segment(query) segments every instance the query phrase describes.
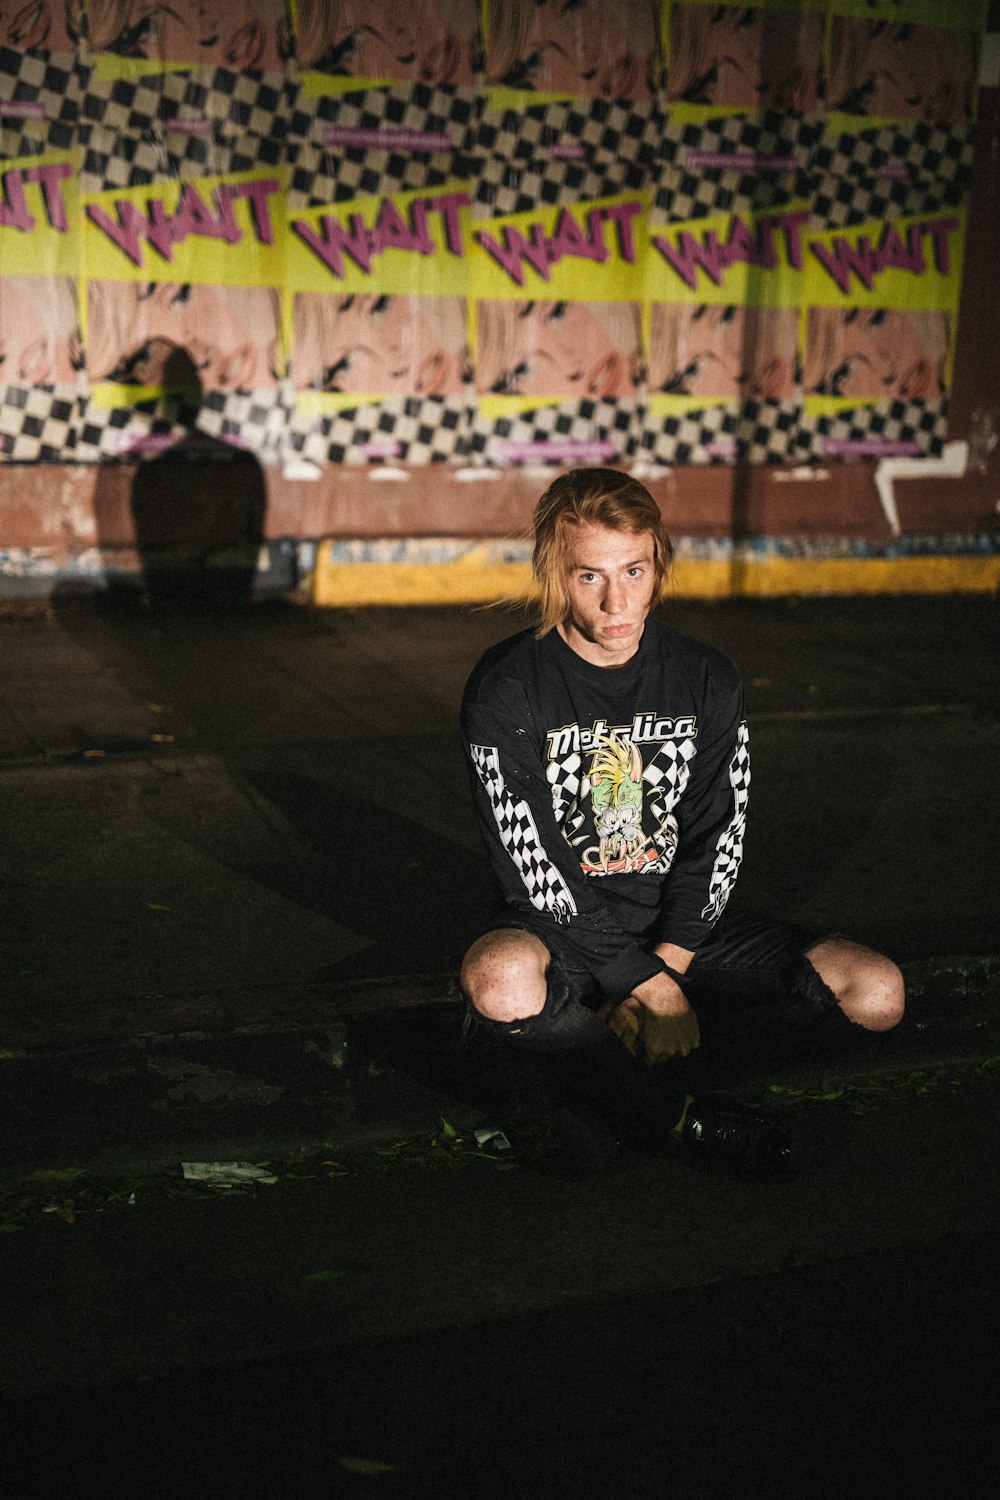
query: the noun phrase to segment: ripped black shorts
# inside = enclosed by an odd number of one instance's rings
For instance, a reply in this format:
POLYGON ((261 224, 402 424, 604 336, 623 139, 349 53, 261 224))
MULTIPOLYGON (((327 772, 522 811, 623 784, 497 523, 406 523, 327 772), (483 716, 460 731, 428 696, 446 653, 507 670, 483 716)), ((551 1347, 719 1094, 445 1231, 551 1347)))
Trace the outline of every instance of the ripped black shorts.
MULTIPOLYGON (((745 911, 722 916, 707 942, 696 953, 684 977, 684 991, 696 1011, 700 1001, 786 1001, 817 1018, 837 1004, 834 996, 811 962, 807 954, 825 938, 782 923, 775 922, 745 911)), ((475 1011, 466 995, 468 1026, 481 1026, 489 1032, 533 1051, 581 1047, 602 1034, 606 1026, 596 1013, 606 999, 589 972, 580 966, 577 956, 562 939, 559 928, 533 921, 530 915, 508 909, 485 926, 484 933, 501 930, 524 930, 539 938, 551 954, 545 1004, 537 1015, 511 1022, 494 1021, 475 1011)))

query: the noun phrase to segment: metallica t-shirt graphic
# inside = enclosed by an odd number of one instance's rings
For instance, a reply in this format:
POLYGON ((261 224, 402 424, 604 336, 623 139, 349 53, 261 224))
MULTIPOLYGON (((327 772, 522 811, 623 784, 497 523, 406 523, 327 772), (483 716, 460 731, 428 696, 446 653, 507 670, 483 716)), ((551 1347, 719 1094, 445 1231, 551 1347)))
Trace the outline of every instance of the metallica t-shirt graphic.
POLYGON ((601 719, 586 728, 570 724, 548 734, 546 777, 551 789, 554 814, 569 845, 577 851, 582 872, 590 877, 624 873, 664 874, 670 869, 677 843, 678 825, 672 811, 686 787, 696 750, 697 720, 691 715, 678 721, 640 712, 628 725, 609 726, 601 719))

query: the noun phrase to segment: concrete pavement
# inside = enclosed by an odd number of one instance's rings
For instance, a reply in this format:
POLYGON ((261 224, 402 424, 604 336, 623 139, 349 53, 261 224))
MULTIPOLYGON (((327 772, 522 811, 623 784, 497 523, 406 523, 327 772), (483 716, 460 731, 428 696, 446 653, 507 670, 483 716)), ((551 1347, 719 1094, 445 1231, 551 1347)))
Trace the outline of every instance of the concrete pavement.
MULTIPOLYGON (((156 616, 91 600, 56 599, 47 610, 8 611, 0 620, 0 748, 5 976, 0 1022, 0 1087, 12 1116, 3 1152, 8 1165, 127 1149, 175 1150, 177 1140, 353 1131, 435 1117, 464 1084, 446 1060, 456 1023, 446 984, 491 893, 454 727, 461 685, 479 653, 523 623, 520 615, 455 609, 322 611, 274 600, 234 614, 156 616)), ((676 602, 667 611, 679 626, 724 648, 744 670, 755 763, 747 855, 737 897, 742 903, 871 942, 903 962, 911 985, 911 1019, 902 1030, 845 1058, 761 1060, 757 1076, 915 1068, 987 1059, 1000 1053, 1000 948, 995 861, 1000 825, 995 788, 998 725, 996 603, 985 598, 676 602)))

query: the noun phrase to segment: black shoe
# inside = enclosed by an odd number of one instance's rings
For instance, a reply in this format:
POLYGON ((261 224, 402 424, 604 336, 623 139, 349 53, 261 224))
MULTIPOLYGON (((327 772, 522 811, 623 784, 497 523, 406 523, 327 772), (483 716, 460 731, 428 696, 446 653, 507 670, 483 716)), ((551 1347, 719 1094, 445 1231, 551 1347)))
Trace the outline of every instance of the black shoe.
POLYGON ((787 1130, 771 1116, 740 1107, 691 1100, 679 1137, 682 1150, 692 1160, 729 1169, 739 1175, 768 1179, 786 1178, 790 1175, 792 1164, 791 1142, 787 1130))

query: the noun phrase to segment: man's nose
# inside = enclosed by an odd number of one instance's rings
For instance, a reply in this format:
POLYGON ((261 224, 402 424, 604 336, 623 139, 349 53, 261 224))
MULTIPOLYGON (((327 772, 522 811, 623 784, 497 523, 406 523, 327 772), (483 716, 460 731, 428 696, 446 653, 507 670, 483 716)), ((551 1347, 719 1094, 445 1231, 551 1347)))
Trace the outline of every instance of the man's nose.
POLYGON ((625 589, 621 581, 613 578, 608 580, 604 591, 603 606, 604 612, 610 615, 616 615, 624 612, 625 602, 625 589))

